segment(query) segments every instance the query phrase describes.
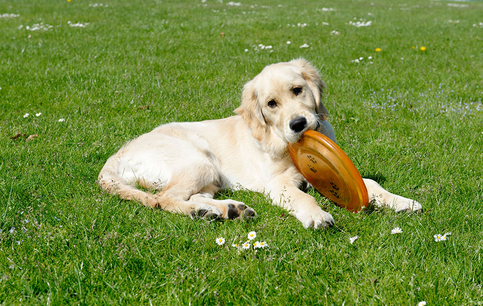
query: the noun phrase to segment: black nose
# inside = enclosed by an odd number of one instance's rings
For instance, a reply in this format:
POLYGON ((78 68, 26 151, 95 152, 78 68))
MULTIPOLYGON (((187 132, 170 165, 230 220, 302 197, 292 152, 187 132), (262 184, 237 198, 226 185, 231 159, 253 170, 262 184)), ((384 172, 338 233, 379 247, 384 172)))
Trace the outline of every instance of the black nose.
POLYGON ((305 117, 298 117, 294 119, 289 123, 289 126, 292 130, 296 132, 300 132, 305 129, 305 128, 307 125, 307 121, 305 117))

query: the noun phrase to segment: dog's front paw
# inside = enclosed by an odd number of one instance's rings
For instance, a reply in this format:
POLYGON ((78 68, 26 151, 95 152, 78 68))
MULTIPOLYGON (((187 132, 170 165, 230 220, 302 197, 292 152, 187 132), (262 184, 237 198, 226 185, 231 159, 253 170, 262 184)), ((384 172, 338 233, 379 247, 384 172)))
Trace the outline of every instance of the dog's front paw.
POLYGON ((390 194, 385 197, 374 197, 375 202, 376 206, 386 206, 396 211, 396 212, 411 211, 416 212, 422 210, 422 206, 419 202, 397 195, 390 194))
POLYGON ((404 198, 403 198, 396 202, 394 208, 396 212, 408 211, 412 211, 416 212, 422 210, 422 205, 418 202, 410 199, 404 198))
POLYGON ((389 207, 397 212, 406 211, 419 211, 422 209, 422 205, 416 201, 397 195, 393 194, 389 192, 383 188, 376 182, 370 179, 363 179, 368 192, 370 202, 379 207, 389 207))
POLYGON ((297 219, 302 222, 304 228, 311 228, 318 229, 320 228, 324 229, 333 226, 335 222, 331 214, 324 211, 321 209, 316 212, 310 212, 304 211, 296 214, 297 219))

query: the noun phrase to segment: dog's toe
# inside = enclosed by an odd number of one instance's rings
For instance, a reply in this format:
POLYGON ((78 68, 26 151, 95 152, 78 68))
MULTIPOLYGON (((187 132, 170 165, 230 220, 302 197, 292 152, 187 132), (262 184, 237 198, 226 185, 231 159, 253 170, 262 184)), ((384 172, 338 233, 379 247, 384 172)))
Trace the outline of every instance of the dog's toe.
POLYGON ((404 211, 411 212, 417 212, 422 210, 422 205, 418 202, 416 201, 403 198, 403 199, 407 201, 400 201, 396 203, 393 207, 394 208, 396 212, 406 212, 404 211))
POLYGON ((191 218, 200 218, 206 220, 212 220, 219 219, 222 214, 220 210, 215 207, 207 205, 203 205, 197 210, 192 210, 190 213, 191 218))
POLYGON ((332 227, 335 223, 333 217, 328 213, 324 211, 320 210, 321 211, 310 214, 305 214, 297 215, 297 217, 302 223, 304 227, 304 228, 325 229, 325 228, 332 227))
POLYGON ((325 216, 320 219, 318 219, 314 220, 314 224, 313 228, 316 229, 325 229, 334 226, 335 223, 331 215, 329 213, 327 218, 327 216, 325 216))
POLYGON ((255 218, 257 217, 257 213, 251 208, 248 207, 244 210, 243 215, 246 218, 255 218))
POLYGON ((419 202, 413 201, 410 206, 410 210, 416 212, 417 212, 422 210, 422 206, 419 202))

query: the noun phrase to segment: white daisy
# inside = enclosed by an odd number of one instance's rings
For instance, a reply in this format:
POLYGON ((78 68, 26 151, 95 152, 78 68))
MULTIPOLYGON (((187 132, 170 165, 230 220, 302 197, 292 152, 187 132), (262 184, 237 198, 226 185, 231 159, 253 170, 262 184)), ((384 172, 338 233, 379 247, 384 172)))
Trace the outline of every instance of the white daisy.
POLYGON ((222 237, 218 238, 216 238, 216 243, 221 246, 225 243, 225 239, 222 237))
POLYGON ((66 119, 62 118, 57 121, 59 122, 64 122, 65 120, 66 119))
POLYGON ((23 118, 27 118, 29 115, 29 113, 25 113, 23 116, 23 118))
POLYGON ((251 240, 255 239, 256 237, 257 236, 255 231, 252 231, 248 233, 248 239, 251 240))
POLYGON ((38 117, 41 116, 42 113, 40 112, 38 113, 36 113, 37 118, 38 117))
POLYGON ((353 236, 355 237, 350 237, 350 243, 353 244, 355 240, 356 240, 360 237, 357 236, 353 236))
POLYGON ((399 234, 403 232, 401 228, 397 227, 391 230, 391 234, 399 234))
POLYGON ((249 249, 250 248, 250 244, 248 241, 242 244, 242 249, 249 249))
POLYGON ((433 236, 435 237, 434 238, 436 242, 444 241, 447 240, 447 239, 445 235, 437 234, 433 236))

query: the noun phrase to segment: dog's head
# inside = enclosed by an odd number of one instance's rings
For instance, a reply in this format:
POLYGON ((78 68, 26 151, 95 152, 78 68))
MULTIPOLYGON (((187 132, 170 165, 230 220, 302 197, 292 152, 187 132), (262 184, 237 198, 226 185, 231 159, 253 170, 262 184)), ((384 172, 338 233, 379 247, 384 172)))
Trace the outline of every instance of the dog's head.
POLYGON ((304 59, 298 59, 292 61, 270 65, 264 68, 262 72, 244 86, 241 106, 234 111, 241 115, 251 130, 254 137, 265 145, 275 155, 280 155, 275 151, 285 151, 288 143, 296 142, 304 131, 310 129, 317 129, 320 120, 327 120, 328 112, 321 102, 322 90, 325 86, 315 68, 304 59))

